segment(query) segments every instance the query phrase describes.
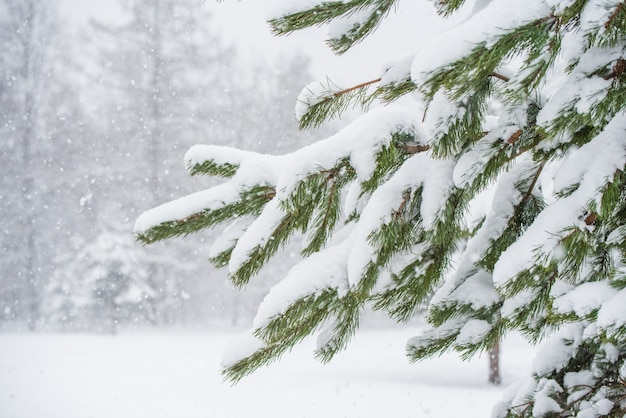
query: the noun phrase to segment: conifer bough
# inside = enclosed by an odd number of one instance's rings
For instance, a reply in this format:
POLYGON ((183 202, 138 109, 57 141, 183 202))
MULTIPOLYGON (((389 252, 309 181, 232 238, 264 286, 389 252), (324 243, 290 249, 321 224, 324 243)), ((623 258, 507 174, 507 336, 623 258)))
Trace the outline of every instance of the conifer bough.
MULTIPOLYGON (((186 157, 191 173, 225 176, 224 184, 148 211, 136 221, 137 239, 147 243, 228 223, 211 254, 240 286, 248 282, 294 234, 304 234, 303 258, 261 303, 255 320, 252 341, 244 354, 226 361, 223 372, 232 382, 275 360, 308 335, 318 334, 317 358, 327 362, 351 340, 364 307, 382 310, 399 321, 411 320, 421 306, 428 306, 428 320, 433 329, 407 342, 408 358, 416 361, 454 349, 466 358, 488 349, 513 330, 542 345, 527 378, 509 391, 493 411, 496 417, 538 416, 623 416, 626 412, 626 145, 626 57, 626 8, 624 2, 609 0, 485 0, 468 7, 463 0, 439 0, 432 3, 444 17, 461 9, 469 16, 451 30, 429 40, 367 83, 340 88, 326 82, 308 86, 300 97, 297 112, 303 127, 313 127, 350 105, 367 106, 379 99, 386 105, 369 111, 339 133, 288 155, 272 156, 213 146, 195 146, 186 157)), ((282 11, 269 22, 276 33, 283 34, 321 24, 334 24, 329 46, 342 53, 371 33, 394 8, 398 1, 368 0, 305 3, 308 8, 298 9, 298 3, 285 0, 282 11)))

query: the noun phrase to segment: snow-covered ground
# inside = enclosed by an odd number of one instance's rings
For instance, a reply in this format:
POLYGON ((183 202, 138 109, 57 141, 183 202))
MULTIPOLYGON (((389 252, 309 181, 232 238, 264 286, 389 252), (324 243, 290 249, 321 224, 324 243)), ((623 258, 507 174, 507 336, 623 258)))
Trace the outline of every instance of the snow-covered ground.
POLYGON ((487 417, 506 386, 523 373, 532 359, 532 351, 516 337, 503 343, 503 386, 495 389, 486 383, 487 363, 484 357, 464 363, 452 354, 411 366, 404 356, 404 343, 416 330, 403 328, 391 330, 368 330, 359 332, 348 350, 326 366, 316 362, 311 355, 313 340, 306 343, 269 368, 264 368, 235 386, 223 382, 218 370, 222 352, 236 334, 229 331, 123 333, 117 336, 61 334, 0 334, 0 417, 41 418, 154 418, 167 417, 186 418, 205 417, 232 418, 377 417, 487 417))

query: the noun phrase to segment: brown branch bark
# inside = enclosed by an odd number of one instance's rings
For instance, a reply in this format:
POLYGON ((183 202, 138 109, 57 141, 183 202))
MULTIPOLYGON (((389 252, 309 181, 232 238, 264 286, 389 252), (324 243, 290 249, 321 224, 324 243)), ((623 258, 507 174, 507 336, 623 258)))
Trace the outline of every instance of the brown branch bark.
POLYGON ((590 226, 594 224, 597 220, 598 216, 598 214, 594 212, 591 213, 585 217, 584 221, 586 225, 590 226))
POLYGON ((326 103, 330 101, 334 98, 337 98, 356 90, 366 87, 379 82, 383 79, 381 77, 376 79, 372 80, 353 86, 352 87, 335 92, 330 96, 324 99, 317 103, 317 105, 326 103))
POLYGON ((188 221, 199 218, 203 216, 202 212, 200 212, 188 216, 182 219, 181 219, 174 221, 178 224, 182 224, 188 221))
POLYGON ((503 75, 499 73, 495 72, 491 72, 490 75, 492 77, 498 78, 499 79, 505 82, 511 81, 510 80, 510 78, 503 75))
POLYGON ((415 154, 427 151, 430 149, 430 145, 403 145, 402 148, 410 154, 415 154))
POLYGON ((523 132, 521 129, 519 129, 511 135, 507 141, 507 142, 509 145, 513 145, 518 141, 521 136, 523 132))
POLYGON ((529 188, 520 203, 524 204, 529 200, 532 195, 533 190, 535 187, 543 169, 545 165, 545 162, 542 162, 539 167, 533 179, 529 188))
POLYGON ((403 199, 400 205, 397 210, 393 213, 394 217, 399 217, 409 200, 411 195, 410 191, 405 191, 403 194, 403 199))
POLYGON ((611 80, 609 79, 615 78, 619 76, 626 71, 626 60, 622 59, 618 59, 614 66, 613 67, 612 71, 608 75, 603 78, 606 80, 611 80))
POLYGON ((378 79, 371 80, 340 91, 335 93, 334 94, 335 98, 340 96, 348 93, 355 90, 380 82, 383 78, 376 78, 378 79))
POLYGON ((615 9, 611 15, 608 21, 604 24, 604 28, 606 29, 610 28, 609 27, 613 22, 621 10, 624 4, 625 3, 620 3, 615 9))

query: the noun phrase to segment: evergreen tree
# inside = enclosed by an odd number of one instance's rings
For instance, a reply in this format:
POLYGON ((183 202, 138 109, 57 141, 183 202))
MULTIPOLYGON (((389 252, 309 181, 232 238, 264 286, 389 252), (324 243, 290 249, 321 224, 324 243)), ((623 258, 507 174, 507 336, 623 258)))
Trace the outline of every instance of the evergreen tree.
MULTIPOLYGON (((622 416, 626 411, 626 229, 623 224, 626 211, 626 115, 624 111, 626 10, 623 1, 479 0, 463 22, 390 66, 377 79, 342 89, 328 82, 309 85, 299 97, 296 112, 301 128, 313 128, 354 104, 366 107, 379 100, 388 106, 373 109, 337 134, 289 154, 275 156, 211 145, 193 147, 185 156, 190 173, 224 177, 225 183, 150 210, 138 219, 134 228, 140 241, 149 243, 230 223, 219 240, 219 250, 212 259, 217 266, 227 267, 234 283, 244 287, 294 234, 304 233, 303 260, 270 292, 258 309, 251 344, 225 363, 224 375, 234 381, 275 360, 311 333, 319 333, 316 357, 326 362, 345 347, 358 327, 362 309, 368 305, 406 322, 430 299, 428 318, 433 330, 408 341, 408 357, 415 361, 453 350, 466 357, 491 349, 507 331, 518 330, 533 343, 545 340, 527 380, 510 390, 495 411, 495 416, 622 416), (472 207, 488 207, 483 216, 473 223, 472 207)), ((286 0, 270 23, 275 33, 283 34, 326 23, 335 24, 328 46, 341 54, 369 35, 394 8, 398 0, 355 0, 298 4, 286 0)), ((467 7, 464 0, 437 0, 434 5, 444 17, 467 7)))
POLYGON ((81 249, 75 254, 67 254, 63 256, 64 266, 56 270, 46 288, 43 307, 48 323, 59 325, 65 330, 77 329, 96 329, 100 331, 116 333, 118 325, 128 323, 149 323, 155 320, 154 300, 157 292, 146 267, 141 261, 146 259, 125 232, 119 231, 103 231, 91 242, 81 245, 81 249))
MULTIPOLYGON (((127 158, 141 167, 133 177, 124 176, 123 183, 132 183, 135 193, 132 210, 151 201, 162 200, 172 196, 181 186, 168 181, 168 176, 180 165, 180 161, 169 161, 167 156, 183 151, 196 142, 198 137, 210 130, 216 137, 224 134, 218 119, 227 112, 226 96, 236 81, 230 77, 223 77, 235 59, 235 51, 226 45, 213 31, 210 15, 192 0, 169 0, 157 2, 145 0, 120 1, 126 19, 115 25, 92 20, 92 41, 98 46, 97 69, 92 71, 92 75, 101 85, 97 91, 107 99, 101 102, 100 111, 108 122, 107 134, 117 154, 116 159, 127 158), (138 161, 133 158, 137 152, 146 157, 138 161)), ((116 189, 120 187, 119 183, 111 185, 116 189)))
MULTIPOLYGON (((287 123, 289 112, 285 93, 297 94, 303 82, 309 82, 309 62, 287 56, 280 71, 287 75, 277 80, 268 68, 247 69, 235 48, 227 44, 213 29, 213 18, 202 4, 194 0, 134 0, 119 2, 126 18, 120 23, 91 22, 93 43, 97 46, 97 65, 90 76, 99 83, 89 101, 101 104, 95 111, 106 124, 106 137, 98 141, 100 168, 89 170, 96 178, 94 197, 90 203, 99 223, 118 224, 129 216, 135 217, 138 209, 206 184, 206 178, 183 184, 186 174, 180 160, 186 149, 205 137, 217 143, 276 152, 289 136, 291 147, 309 142, 311 135, 307 132, 299 134, 296 124, 287 123), (234 115, 246 114, 245 120, 235 120, 234 115), (242 94, 253 89, 254 96, 242 94), (137 159, 138 153, 146 157, 137 159)), ((268 286, 266 282, 244 293, 233 288, 224 275, 206 269, 201 255, 196 255, 198 242, 189 240, 145 250, 154 262, 151 274, 158 290, 158 314, 160 323, 180 322, 194 317, 200 320, 225 314, 225 303, 235 299, 239 307, 232 312, 233 322, 251 320, 248 311, 253 311, 268 286)))
MULTIPOLYGON (((181 178, 184 174, 179 158, 167 158, 173 155, 182 156, 187 148, 195 143, 200 135, 222 137, 225 130, 219 116, 226 113, 225 94, 237 80, 226 72, 236 57, 234 49, 225 46, 223 40, 214 33, 210 16, 200 3, 190 0, 135 0, 118 2, 125 18, 113 24, 92 20, 89 34, 95 48, 97 65, 91 69, 89 76, 99 83, 90 99, 99 105, 95 110, 104 124, 105 137, 94 146, 101 148, 99 169, 90 171, 96 179, 94 197, 90 204, 93 212, 97 212, 97 222, 106 225, 126 223, 129 230, 139 208, 193 189, 193 185, 181 185, 181 178), (146 157, 137 159, 138 153, 146 157)), ((160 324, 180 321, 188 312, 189 301, 185 295, 200 282, 200 262, 193 263, 194 242, 179 242, 176 246, 153 248, 144 251, 150 261, 150 275, 158 293, 156 297, 160 324)))

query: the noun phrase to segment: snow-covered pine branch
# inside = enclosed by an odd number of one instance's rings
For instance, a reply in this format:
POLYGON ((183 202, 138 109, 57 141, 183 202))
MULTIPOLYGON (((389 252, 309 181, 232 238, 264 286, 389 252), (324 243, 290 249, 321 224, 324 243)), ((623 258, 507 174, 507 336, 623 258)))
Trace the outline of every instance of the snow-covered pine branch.
POLYGON ((398 2, 398 0, 361 0, 318 2, 300 1, 296 2, 283 0, 274 3, 269 22, 274 33, 278 35, 285 35, 301 29, 328 23, 331 27, 327 44, 337 54, 343 53, 362 40, 375 30, 384 18, 398 2))
MULTIPOLYGON (((519 331, 533 343, 548 339, 526 381, 509 391, 494 416, 622 416, 626 410, 626 307, 626 142, 625 81, 626 11, 622 1, 489 0, 476 2, 471 10, 464 0, 441 0, 434 3, 442 16, 463 10, 467 17, 454 28, 417 45, 385 70, 372 93, 356 82, 355 89, 309 88, 301 98, 301 120, 309 115, 313 125, 340 112, 352 101, 379 97, 388 102, 404 97, 385 110, 373 110, 336 135, 288 155, 270 156, 210 148, 190 165, 209 174, 229 177, 223 185, 157 208, 137 219, 136 231, 145 243, 191 232, 233 219, 236 223, 215 246, 219 265, 228 265, 235 284, 245 284, 295 232, 305 233, 304 259, 268 295, 255 318, 254 343, 225 362, 225 374, 234 381, 275 360, 308 335, 320 331, 316 355, 324 362, 345 346, 359 325, 360 311, 367 304, 402 322, 409 319, 433 296, 428 315, 432 330, 409 341, 408 350, 413 361, 454 349, 465 356, 488 350, 510 331, 519 331)), ((306 0, 295 2, 279 1, 271 26, 281 34, 320 24, 331 23, 331 47, 341 52, 363 39, 393 8, 394 0, 362 0, 329 2, 306 0)))

